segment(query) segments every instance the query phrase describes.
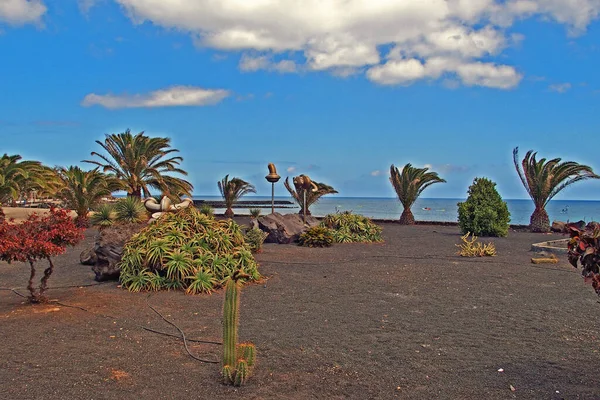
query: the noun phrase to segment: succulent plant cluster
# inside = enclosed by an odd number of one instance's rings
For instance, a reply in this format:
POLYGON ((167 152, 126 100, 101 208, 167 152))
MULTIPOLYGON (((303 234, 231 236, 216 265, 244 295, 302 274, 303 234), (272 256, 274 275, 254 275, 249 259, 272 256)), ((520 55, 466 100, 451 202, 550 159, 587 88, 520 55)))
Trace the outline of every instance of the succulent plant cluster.
POLYGON ((309 229, 300 235, 298 243, 300 246, 311 247, 330 247, 334 242, 333 230, 322 226, 316 226, 309 229))
POLYGON ((208 293, 224 284, 234 272, 241 271, 248 276, 247 280, 256 280, 260 278, 256 262, 251 252, 251 248, 246 242, 240 226, 232 220, 216 220, 192 207, 164 215, 158 220, 144 228, 126 243, 120 265, 121 270, 120 277, 121 284, 132 292, 167 289, 183 289, 189 294, 208 293))
POLYGON ((478 242, 478 236, 472 235, 470 239, 469 237, 472 233, 468 232, 463 236, 461 236, 462 243, 455 245, 460 248, 458 255, 465 257, 475 257, 492 256, 496 256, 497 254, 495 246, 492 242, 485 244, 478 242))
POLYGON ((335 242, 340 243, 363 242, 363 243, 376 242, 384 242, 381 234, 382 228, 374 223, 371 219, 360 215, 349 212, 343 212, 327 215, 323 220, 320 225, 331 230, 335 242))

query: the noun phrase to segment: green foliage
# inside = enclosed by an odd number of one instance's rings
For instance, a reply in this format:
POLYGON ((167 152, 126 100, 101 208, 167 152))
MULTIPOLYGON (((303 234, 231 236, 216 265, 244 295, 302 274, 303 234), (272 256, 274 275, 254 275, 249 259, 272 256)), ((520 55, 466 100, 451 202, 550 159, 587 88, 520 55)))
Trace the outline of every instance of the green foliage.
POLYGON ((95 211, 91 216, 90 219, 91 224, 98 227, 100 229, 104 229, 108 227, 113 226, 116 220, 116 213, 112 204, 108 203, 104 203, 97 207, 95 211))
POLYGON ((89 211, 94 208, 99 204, 103 197, 111 195, 111 193, 119 189, 120 185, 119 181, 110 176, 105 175, 96 168, 89 171, 85 171, 75 165, 68 168, 60 167, 56 169, 56 173, 59 179, 60 187, 56 194, 57 197, 64 201, 66 208, 71 209, 76 211, 78 218, 86 218, 89 211))
POLYGON ((513 161, 518 174, 524 186, 534 203, 535 208, 530 218, 530 229, 534 232, 550 232, 549 218, 545 208, 548 202, 556 195, 565 188, 577 182, 589 179, 600 179, 600 177, 594 173, 591 167, 570 161, 561 162, 560 158, 549 160, 544 159, 536 160, 537 153, 531 150, 527 152, 522 161, 519 162, 518 147, 513 150, 513 161))
POLYGON ((321 226, 316 226, 309 229, 305 232, 300 235, 298 244, 301 246, 310 247, 329 247, 333 244, 334 240, 333 232, 328 228, 321 226))
POLYGON ((258 218, 261 214, 262 210, 259 208, 250 208, 249 210, 251 218, 258 218))
POLYGON ((231 220, 217 220, 203 214, 194 207, 190 207, 171 213, 164 214, 161 218, 145 227, 126 242, 120 265, 121 271, 120 279, 123 286, 132 291, 171 289, 183 289, 189 294, 208 293, 223 285, 235 271, 242 271, 249 276, 248 280, 255 280, 261 278, 251 251, 251 246, 245 242, 243 234, 238 224, 231 220))
POLYGON ((230 218, 234 216, 234 213, 232 208, 234 203, 243 196, 249 193, 256 193, 255 187, 251 184, 239 178, 235 177, 230 180, 227 174, 221 181, 217 182, 219 190, 225 202, 226 207, 225 216, 230 218))
POLYGON ((468 188, 468 196, 466 202, 458 202, 458 214, 459 226, 463 234, 469 232, 479 236, 492 236, 503 237, 507 235, 509 226, 510 216, 506 202, 504 202, 496 189, 496 184, 492 181, 486 178, 475 178, 472 185, 468 188))
POLYGON ((390 168, 390 181, 404 209, 399 222, 402 224, 415 224, 414 216, 411 211, 412 206, 425 189, 436 183, 445 183, 446 181, 438 176, 436 172, 428 172, 428 168, 419 168, 413 167, 409 162, 400 170, 392 164, 390 168))
POLYGON ((208 204, 203 204, 199 207, 199 211, 204 215, 212 217, 214 214, 214 210, 212 206, 208 204))
POLYGON ((141 132, 133 136, 129 129, 124 132, 117 134, 107 134, 104 141, 95 141, 107 154, 92 152, 91 155, 99 157, 100 161, 90 160, 83 161, 94 164, 120 181, 123 188, 127 191, 128 195, 141 199, 142 193, 146 198, 151 195, 150 188, 156 189, 163 193, 176 197, 184 194, 190 196, 193 188, 189 181, 170 175, 174 173, 184 175, 188 174, 178 166, 184 158, 176 156, 171 155, 179 150, 170 147, 170 138, 148 137, 141 132))
POLYGON ((382 228, 374 223, 367 217, 349 212, 343 212, 328 215, 324 218, 320 225, 331 230, 335 242, 339 243, 362 242, 366 243, 371 242, 383 242, 381 234, 382 228))
POLYGON ((245 383, 250 375, 256 359, 256 349, 254 344, 248 342, 239 344, 237 343, 238 337, 239 313, 241 286, 239 279, 243 274, 236 273, 227 282, 225 286, 225 296, 223 310, 223 346, 222 375, 224 384, 232 384, 236 386, 240 386, 245 383))
POLYGON ((21 155, 11 155, 5 154, 0 157, 0 204, 15 201, 28 195, 28 193, 35 191, 38 195, 49 194, 53 194, 57 188, 58 180, 54 171, 48 167, 44 166, 39 161, 22 161, 21 155))
POLYGON ((132 196, 128 196, 119 200, 114 204, 114 209, 116 213, 116 218, 119 222, 130 223, 136 223, 141 222, 147 220, 147 212, 142 202, 137 198, 132 196))
POLYGON ((253 253, 260 253, 262 249, 263 244, 269 233, 263 231, 258 228, 253 228, 246 231, 245 236, 245 240, 248 245, 253 253))

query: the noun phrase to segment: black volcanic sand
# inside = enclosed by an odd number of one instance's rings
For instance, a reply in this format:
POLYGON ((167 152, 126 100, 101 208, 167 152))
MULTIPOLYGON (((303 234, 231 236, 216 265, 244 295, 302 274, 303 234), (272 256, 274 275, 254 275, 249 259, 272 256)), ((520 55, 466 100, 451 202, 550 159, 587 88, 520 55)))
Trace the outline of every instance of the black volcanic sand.
MULTIPOLYGON (((3 344, 0 348, 0 397, 8 399, 213 399, 237 398, 252 399, 510 399, 600 399, 600 307, 597 296, 563 257, 556 265, 531 265, 530 244, 562 237, 510 231, 509 238, 493 239, 500 255, 493 258, 465 259, 455 255, 460 237, 456 227, 383 225, 386 244, 349 244, 314 250, 290 245, 266 245, 263 253, 257 256, 267 281, 245 287, 242 296, 240 339, 253 341, 258 347, 258 364, 248 384, 240 389, 219 384, 219 365, 201 363, 188 356, 181 340, 145 331, 142 326, 177 334, 175 330, 149 308, 149 303, 184 330, 188 338, 220 340, 223 292, 193 297, 177 292, 131 294, 113 282, 91 287, 63 287, 95 283, 90 268, 78 264, 79 252, 92 242, 91 230, 85 242, 56 259, 57 271, 51 279, 50 298, 85 310, 54 304, 30 306, 10 291, 0 291, 0 330, 3 344)), ((0 287, 25 287, 29 268, 21 264, 0 264, 0 287)), ((199 358, 218 359, 220 346, 189 342, 190 351, 199 358)))

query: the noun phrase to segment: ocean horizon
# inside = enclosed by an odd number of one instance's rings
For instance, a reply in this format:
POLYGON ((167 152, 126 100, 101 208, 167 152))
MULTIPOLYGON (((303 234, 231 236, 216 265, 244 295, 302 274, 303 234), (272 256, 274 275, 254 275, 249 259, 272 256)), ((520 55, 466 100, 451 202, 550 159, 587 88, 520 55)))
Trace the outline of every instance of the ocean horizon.
MULTIPOLYGON (((399 219, 402 212, 402 205, 396 197, 355 197, 325 196, 310 207, 311 213, 315 216, 321 217, 331 213, 349 211, 375 219, 399 219)), ((600 201, 592 200, 551 200, 546 207, 551 222, 555 220, 562 221, 577 221, 582 220, 586 222, 600 219, 600 201)), ((458 218, 458 202, 466 201, 466 198, 419 198, 411 209, 417 221, 457 222, 458 218)), ((516 225, 528 225, 530 217, 534 210, 533 202, 529 199, 505 199, 511 216, 510 223, 516 225)), ((294 204, 289 208, 280 208, 276 207, 275 211, 283 214, 298 213, 299 207, 294 204)), ((271 196, 245 196, 240 200, 253 201, 271 201, 271 196)), ((209 196, 195 195, 191 197, 196 200, 221 200, 222 196, 209 196)), ((249 208, 235 208, 234 212, 239 215, 249 215, 249 208)), ((291 196, 275 196, 275 200, 284 200, 293 201, 291 196)), ((269 213, 271 208, 263 208, 263 214, 269 213)), ((216 208, 214 212, 221 213, 225 210, 216 208)))

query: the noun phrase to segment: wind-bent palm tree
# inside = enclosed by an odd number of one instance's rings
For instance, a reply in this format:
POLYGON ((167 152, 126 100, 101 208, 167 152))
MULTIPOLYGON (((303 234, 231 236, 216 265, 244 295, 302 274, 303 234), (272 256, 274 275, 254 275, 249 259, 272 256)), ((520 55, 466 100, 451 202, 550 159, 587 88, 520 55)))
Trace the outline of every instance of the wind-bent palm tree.
MULTIPOLYGON (((313 183, 317 186, 318 190, 313 192, 314 191, 308 190, 306 192, 306 202, 307 206, 306 215, 312 215, 309 209, 311 205, 317 203, 322 196, 330 194, 337 194, 338 192, 333 187, 326 184, 313 181, 313 183)), ((299 214, 303 215, 304 211, 304 195, 303 190, 299 191, 296 191, 295 188, 290 185, 288 176, 285 181, 284 185, 294 200, 300 207, 299 214)))
POLYGON ((390 168, 390 181, 398 197, 404 208, 399 221, 400 224, 410 225, 415 223, 414 215, 411 210, 412 206, 424 190, 435 183, 445 183, 446 181, 438 176, 437 172, 428 172, 428 168, 418 168, 414 167, 408 162, 403 168, 401 172, 392 164, 390 168))
POLYGON ((556 158, 548 161, 544 158, 538 161, 536 158, 537 153, 531 150, 527 152, 523 160, 519 163, 518 146, 513 151, 513 158, 515 167, 520 178, 524 186, 534 203, 535 208, 530 218, 530 228, 532 232, 550 232, 550 226, 549 217, 545 209, 545 207, 552 198, 562 190, 568 186, 576 182, 588 179, 599 179, 600 177, 594 173, 591 167, 570 161, 561 162, 561 158, 556 158))
POLYGON ((16 201, 19 197, 26 196, 30 191, 47 192, 51 192, 56 181, 56 177, 51 169, 43 165, 37 161, 21 161, 22 157, 19 155, 12 155, 4 154, 0 159, 0 204, 11 201, 16 201))
POLYGON ((234 203, 241 197, 249 193, 256 193, 255 187, 251 184, 239 178, 235 177, 229 180, 229 175, 226 175, 221 181, 217 182, 220 192, 225 202, 226 206, 225 216, 229 218, 233 217, 234 213, 232 208, 234 203))
POLYGON ((97 206, 101 202, 102 197, 111 195, 115 191, 121 189, 121 183, 115 178, 101 173, 98 168, 88 171, 84 171, 75 165, 68 168, 60 167, 55 170, 61 182, 61 187, 57 192, 57 196, 65 202, 67 208, 75 210, 77 214, 77 220, 83 222, 87 221, 87 215, 89 211, 97 206))
POLYGON ((87 160, 83 161, 100 166, 104 172, 112 174, 121 181, 129 196, 141 198, 142 194, 146 197, 151 197, 150 188, 154 188, 166 195, 171 195, 177 197, 184 195, 190 196, 193 186, 186 180, 169 175, 168 173, 188 174, 178 167, 183 159, 182 157, 171 157, 170 154, 180 150, 170 148, 170 139, 166 138, 145 136, 143 131, 133 136, 129 129, 123 133, 115 134, 107 134, 104 142, 96 141, 108 154, 104 155, 92 151, 91 156, 98 156, 103 161, 87 160))

